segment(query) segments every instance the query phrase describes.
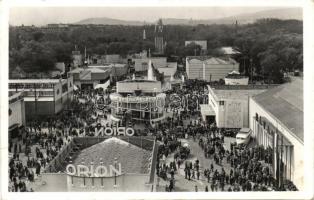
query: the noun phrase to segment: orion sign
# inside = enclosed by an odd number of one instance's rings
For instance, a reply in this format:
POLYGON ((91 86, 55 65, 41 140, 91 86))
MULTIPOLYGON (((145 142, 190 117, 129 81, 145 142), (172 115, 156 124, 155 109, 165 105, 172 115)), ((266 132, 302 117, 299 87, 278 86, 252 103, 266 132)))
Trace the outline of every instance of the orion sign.
POLYGON ((67 165, 66 169, 66 173, 69 175, 73 176, 88 177, 110 177, 122 175, 122 170, 121 163, 117 163, 115 167, 115 165, 110 165, 107 167, 103 165, 100 165, 96 167, 95 166, 91 164, 90 166, 82 165, 78 165, 76 166, 72 164, 67 165))
POLYGON ((135 132, 133 128, 129 127, 120 127, 110 126, 113 125, 109 122, 106 122, 104 127, 99 123, 95 128, 95 136, 134 136, 135 132))
POLYGON ((135 132, 133 128, 127 127, 129 128, 123 127, 112 127, 114 128, 108 127, 99 127, 101 128, 95 127, 95 136, 134 136, 135 132))

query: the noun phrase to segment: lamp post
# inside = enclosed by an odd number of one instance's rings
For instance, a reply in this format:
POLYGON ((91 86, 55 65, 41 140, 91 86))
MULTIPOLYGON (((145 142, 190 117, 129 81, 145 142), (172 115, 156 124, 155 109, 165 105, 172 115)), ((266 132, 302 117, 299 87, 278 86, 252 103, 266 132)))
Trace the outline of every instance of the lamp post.
MULTIPOLYGON (((100 166, 104 165, 103 164, 102 158, 100 158, 100 166)), ((101 186, 103 186, 103 175, 101 178, 101 186)), ((101 175, 103 170, 101 166, 101 175)))
MULTIPOLYGON (((92 177, 92 186, 94 186, 94 174, 90 174, 92 177)), ((94 162, 92 160, 90 164, 92 167, 94 164, 94 162)))
MULTIPOLYGON (((83 176, 83 186, 87 185, 86 184, 85 176, 83 176)), ((84 159, 81 163, 83 165, 85 165, 84 159)), ((82 171, 85 172, 85 169, 82 171)))
MULTIPOLYGON (((115 171, 114 174, 114 188, 117 188, 117 176, 115 171)), ((114 164, 116 170, 117 161, 117 158, 115 156, 114 160, 114 164)))
MULTIPOLYGON (((69 163, 72 164, 72 157, 70 155, 69 159, 69 163)), ((71 183, 73 186, 73 176, 71 176, 71 183)), ((72 170, 74 169, 71 169, 71 172, 74 172, 72 170)))
MULTIPOLYGON (((155 98, 157 96, 157 88, 152 89, 154 90, 155 98)), ((155 104, 154 107, 156 107, 157 108, 157 99, 155 99, 155 104)), ((150 118, 151 118, 151 113, 152 111, 151 111, 151 107, 150 107, 150 118)), ((159 115, 158 115, 158 110, 157 110, 157 114, 158 116, 157 117, 159 117, 159 115)), ((153 109, 153 111, 156 111, 153 109)), ((155 119, 155 116, 154 116, 155 119)), ((155 112, 154 112, 155 113, 155 112)))

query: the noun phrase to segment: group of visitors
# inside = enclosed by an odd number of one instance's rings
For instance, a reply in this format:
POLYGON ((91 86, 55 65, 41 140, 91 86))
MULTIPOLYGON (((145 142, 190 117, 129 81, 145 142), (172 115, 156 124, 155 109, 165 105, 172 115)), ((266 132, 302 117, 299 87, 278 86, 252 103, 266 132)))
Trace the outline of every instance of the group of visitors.
MULTIPOLYGON (((259 191, 278 190, 271 168, 272 160, 272 151, 266 150, 262 146, 248 147, 232 145, 227 149, 225 145, 225 134, 213 124, 209 125, 202 122, 199 116, 199 105, 207 100, 205 84, 191 82, 182 89, 174 89, 173 93, 177 94, 184 102, 195 102, 190 104, 182 103, 178 105, 168 100, 165 110, 174 114, 162 124, 158 124, 153 131, 159 144, 156 166, 156 173, 158 177, 166 181, 165 190, 169 192, 176 191, 175 182, 180 169, 184 171, 184 178, 190 182, 194 180, 207 182, 204 187, 204 191, 259 191), (208 166, 201 166, 201 162, 197 158, 193 161, 189 159, 191 153, 189 147, 184 145, 180 139, 192 139, 203 151, 205 158, 212 163, 208 166), (173 155, 173 160, 169 163, 169 155, 173 155)), ((17 138, 10 138, 9 143, 9 151, 12 155, 9 165, 9 191, 34 191, 28 185, 36 180, 49 164, 58 154, 63 147, 70 142, 73 136, 93 136, 94 124, 99 124, 101 118, 107 114, 103 110, 103 115, 99 116, 99 110, 96 105, 99 97, 97 90, 89 90, 85 91, 76 91, 73 99, 64 111, 57 115, 33 119, 20 132, 17 138)), ((297 189, 290 183, 287 190, 297 189)), ((196 192, 200 189, 196 184, 193 188, 196 192)))

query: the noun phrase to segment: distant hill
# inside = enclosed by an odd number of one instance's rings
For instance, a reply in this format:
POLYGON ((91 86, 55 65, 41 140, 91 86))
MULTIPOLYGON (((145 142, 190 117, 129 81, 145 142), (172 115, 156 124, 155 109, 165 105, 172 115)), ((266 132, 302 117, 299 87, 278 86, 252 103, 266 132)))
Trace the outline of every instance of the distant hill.
POLYGON ((104 17, 100 18, 88 18, 80 21, 75 24, 97 24, 114 25, 127 25, 140 26, 144 24, 144 22, 136 21, 127 21, 123 20, 115 19, 104 17))
MULTIPOLYGON (((279 9, 267 10, 258 12, 227 17, 214 19, 195 20, 191 19, 162 18, 163 24, 168 25, 172 24, 173 25, 188 25, 209 24, 230 24, 235 23, 236 20, 242 24, 252 23, 258 19, 265 18, 291 19, 303 20, 302 9, 294 8, 285 8, 283 9, 279 9)), ((82 20, 75 24, 93 24, 116 25, 127 25, 140 26, 144 24, 144 22, 138 21, 131 21, 121 20, 104 17, 100 18, 90 18, 82 20)), ((151 22, 152 25, 156 22, 151 22)), ((146 24, 150 24, 147 21, 146 24)))
POLYGON ((259 19, 266 18, 274 18, 287 20, 290 19, 302 20, 303 18, 302 11, 301 9, 291 8, 286 8, 284 9, 279 9, 262 11, 254 13, 238 15, 236 16, 228 17, 215 20, 214 19, 215 23, 218 23, 227 24, 234 23, 236 19, 238 22, 243 24, 252 23, 259 19))
POLYGON ((177 19, 169 18, 163 19, 163 23, 166 24, 190 25, 205 24, 230 24, 235 23, 236 19, 239 23, 245 24, 250 23, 252 23, 259 19, 266 18, 271 18, 284 19, 286 20, 291 19, 302 20, 303 18, 301 9, 293 8, 285 8, 283 9, 279 9, 269 10, 252 13, 233 16, 221 18, 213 19, 196 20, 186 19, 177 19))

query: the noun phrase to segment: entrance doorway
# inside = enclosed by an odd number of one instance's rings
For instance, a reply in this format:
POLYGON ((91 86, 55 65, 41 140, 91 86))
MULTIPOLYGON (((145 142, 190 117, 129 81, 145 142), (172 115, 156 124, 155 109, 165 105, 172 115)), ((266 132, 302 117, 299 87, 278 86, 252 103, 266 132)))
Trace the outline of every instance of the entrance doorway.
POLYGON ((215 115, 210 115, 212 116, 206 116, 206 123, 209 124, 215 123, 215 115))

